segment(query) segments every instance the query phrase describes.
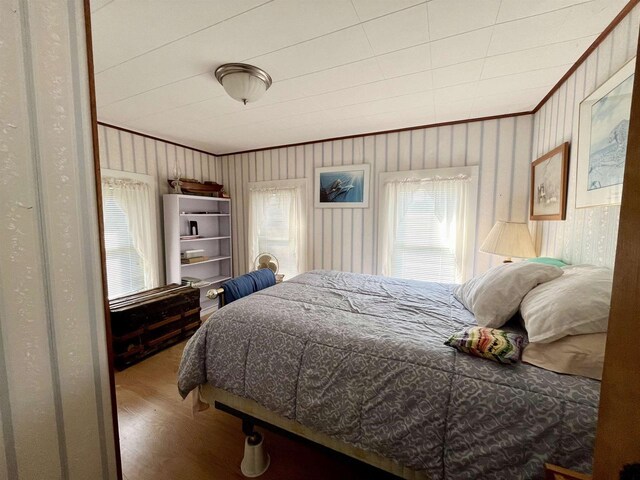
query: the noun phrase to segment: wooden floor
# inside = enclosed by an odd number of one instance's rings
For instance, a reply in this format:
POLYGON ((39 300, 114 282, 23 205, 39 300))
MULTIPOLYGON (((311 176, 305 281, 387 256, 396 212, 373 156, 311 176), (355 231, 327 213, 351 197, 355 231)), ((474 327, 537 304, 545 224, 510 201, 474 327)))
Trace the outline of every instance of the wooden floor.
MULTIPOLYGON (((177 392, 176 379, 178 366, 184 344, 179 344, 116 374, 116 385, 123 471, 126 480, 138 480, 243 479, 239 467, 243 452, 244 440, 239 419, 213 408, 192 417, 190 401, 183 401, 177 392)), ((391 477, 344 456, 314 445, 265 431, 265 445, 271 457, 271 467, 260 479, 387 479, 391 477)))

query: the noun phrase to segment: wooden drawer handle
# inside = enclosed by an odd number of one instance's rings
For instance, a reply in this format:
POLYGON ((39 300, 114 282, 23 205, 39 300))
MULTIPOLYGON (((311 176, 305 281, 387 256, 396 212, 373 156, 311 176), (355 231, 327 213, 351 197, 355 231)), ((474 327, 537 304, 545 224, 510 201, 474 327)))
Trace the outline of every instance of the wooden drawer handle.
POLYGON ((156 323, 146 326, 147 330, 154 330, 171 323, 180 320, 183 316, 179 314, 166 318, 166 319, 156 323))
POLYGON ((201 307, 198 307, 187 311, 183 314, 185 318, 186 317, 198 313, 201 311, 201 307))
POLYGON ((144 328, 139 329, 121 336, 115 336, 115 335, 112 337, 114 342, 123 342, 141 335, 144 333, 144 328))
POLYGON ((148 344, 151 348, 152 347, 164 341, 174 337, 180 334, 183 331, 180 329, 168 333, 162 336, 155 339, 149 341, 148 344))
POLYGON ((192 329, 194 329, 200 326, 201 324, 200 320, 186 325, 183 329, 184 331, 188 331, 192 329))
POLYGON ((123 359, 138 353, 144 350, 144 346, 139 346, 134 348, 133 348, 123 353, 115 355, 116 359, 123 359))

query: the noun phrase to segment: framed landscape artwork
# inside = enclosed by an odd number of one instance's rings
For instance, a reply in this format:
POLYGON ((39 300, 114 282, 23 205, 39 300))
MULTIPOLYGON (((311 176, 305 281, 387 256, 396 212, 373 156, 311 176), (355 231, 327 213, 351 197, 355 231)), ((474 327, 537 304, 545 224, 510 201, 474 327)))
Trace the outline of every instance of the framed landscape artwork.
POLYGON ((531 166, 530 216, 530 220, 564 220, 566 216, 569 149, 569 144, 567 141, 533 162, 531 166))
POLYGON ((627 145, 635 62, 635 57, 597 89, 580 104, 576 200, 576 208, 582 208, 603 205, 620 204, 627 145))
POLYGON ((314 191, 315 199, 314 204, 316 208, 367 208, 369 200, 370 164, 351 165, 330 167, 321 167, 315 169, 315 184, 314 191))

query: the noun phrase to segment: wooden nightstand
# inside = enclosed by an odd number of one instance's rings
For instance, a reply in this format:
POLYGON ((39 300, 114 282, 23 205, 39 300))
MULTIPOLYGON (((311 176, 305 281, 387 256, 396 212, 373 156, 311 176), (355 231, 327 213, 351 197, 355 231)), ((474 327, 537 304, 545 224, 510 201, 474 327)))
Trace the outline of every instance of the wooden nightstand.
POLYGON ((545 464, 545 480, 592 480, 592 476, 580 473, 560 467, 550 464, 545 464))

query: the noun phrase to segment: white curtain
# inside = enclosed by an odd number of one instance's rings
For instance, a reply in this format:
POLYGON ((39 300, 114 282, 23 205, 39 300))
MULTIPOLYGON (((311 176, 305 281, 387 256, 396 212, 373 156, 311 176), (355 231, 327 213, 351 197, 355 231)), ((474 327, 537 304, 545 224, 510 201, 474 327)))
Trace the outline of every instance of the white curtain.
POLYGON ((157 213, 151 211, 151 190, 148 184, 144 182, 119 178, 103 177, 102 182, 103 195, 112 195, 114 199, 127 216, 129 231, 131 235, 134 247, 142 259, 145 288, 150 289, 159 286, 159 279, 157 235, 152 229, 151 217, 157 213))
POLYGON ((258 255, 265 252, 273 254, 278 260, 280 265, 279 273, 285 274, 285 279, 289 279, 298 274, 307 271, 305 203, 306 193, 305 188, 301 186, 283 187, 274 187, 254 185, 249 187, 248 265, 252 268, 258 255))
POLYGON ((471 178, 463 174, 449 178, 440 178, 416 179, 389 181, 383 184, 380 213, 381 231, 378 253, 379 268, 382 275, 431 280, 463 282, 470 277, 468 257, 472 252, 472 228, 469 212, 472 205, 469 201, 471 178), (404 271, 399 266, 399 259, 403 254, 407 259, 418 258, 426 262, 420 263, 405 261, 404 271), (422 254, 418 251, 423 248, 422 254), (429 254, 424 252, 430 250, 429 254))

